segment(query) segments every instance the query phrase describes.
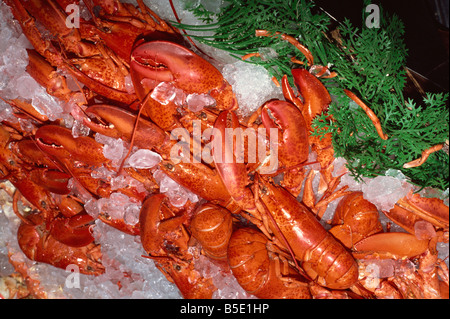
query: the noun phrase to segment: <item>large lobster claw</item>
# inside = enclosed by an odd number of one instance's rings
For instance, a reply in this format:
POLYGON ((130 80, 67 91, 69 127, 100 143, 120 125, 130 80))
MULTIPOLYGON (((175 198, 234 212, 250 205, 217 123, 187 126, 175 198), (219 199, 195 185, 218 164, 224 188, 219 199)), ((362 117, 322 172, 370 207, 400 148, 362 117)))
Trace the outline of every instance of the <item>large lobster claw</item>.
POLYGON ((288 102, 278 100, 274 100, 266 103, 263 107, 261 115, 262 121, 270 135, 270 128, 276 128, 281 130, 281 135, 278 142, 278 160, 286 166, 290 167, 301 163, 307 160, 309 152, 308 134, 305 121, 300 111, 295 106, 288 102))
MULTIPOLYGON (((88 107, 85 112, 88 114, 92 114, 109 123, 109 125, 105 125, 97 123, 87 118, 83 119, 84 124, 94 131, 110 137, 123 139, 130 142, 136 120, 136 115, 121 108, 113 106, 100 104, 88 107)), ((140 117, 137 126, 135 130, 134 145, 140 148, 159 148, 165 141, 167 137, 164 131, 154 124, 140 117)))
POLYGON ((213 89, 219 89, 223 84, 224 79, 220 72, 208 62, 185 47, 175 43, 166 41, 151 41, 140 45, 135 48, 132 53, 130 66, 132 71, 131 73, 138 97, 143 100, 149 91, 153 89, 156 85, 162 82, 173 82, 178 88, 190 93, 207 93, 213 89))
POLYGON ((234 201, 242 208, 250 212, 257 210, 254 202, 254 198, 251 190, 247 187, 249 183, 245 162, 237 160, 236 155, 239 153, 236 148, 241 146, 233 142, 233 138, 227 138, 227 130, 231 129, 236 130, 239 126, 239 121, 236 115, 233 111, 224 111, 219 114, 214 125, 215 130, 213 138, 213 156, 216 167, 223 182, 234 201))
POLYGON ((294 69, 291 71, 294 78, 294 81, 300 92, 304 100, 303 104, 305 109, 302 112, 308 126, 310 128, 312 119, 323 112, 327 110, 328 106, 331 102, 331 98, 329 93, 325 87, 320 81, 317 77, 312 74, 305 69, 298 68, 300 69, 294 69))
MULTIPOLYGON (((286 98, 294 100, 293 103, 297 105, 301 110, 307 126, 308 132, 312 132, 312 120, 321 113, 326 112, 331 101, 331 97, 327 89, 318 78, 305 69, 294 69, 291 71, 294 78, 294 82, 303 98, 303 103, 299 102, 289 85, 287 85, 287 81, 283 81, 283 90, 286 98)), ((331 134, 327 133, 322 137, 309 135, 309 141, 312 147, 312 150, 318 153, 318 157, 321 167, 321 172, 327 185, 329 185, 332 179, 332 175, 334 156, 334 151, 332 144, 331 134)))
POLYGON ((108 160, 103 156, 102 145, 91 138, 82 136, 77 138, 74 138, 70 129, 55 125, 48 125, 39 128, 35 135, 37 144, 42 150, 64 162, 67 160, 71 159, 75 161, 82 161, 89 165, 101 165, 108 160))
POLYGON ((186 215, 177 215, 166 205, 166 196, 163 194, 156 194, 149 197, 143 204, 140 214, 139 222, 141 239, 144 249, 152 256, 165 256, 168 251, 177 254, 187 250, 187 241, 186 234, 182 225, 186 220, 186 215))
POLYGON ((62 243, 69 246, 74 247, 82 247, 88 245, 94 241, 94 239, 91 233, 90 228, 94 220, 91 216, 84 212, 83 212, 68 218, 56 218, 51 222, 50 227, 50 234, 56 239, 62 243))
POLYGON ((169 41, 151 41, 139 45, 132 51, 130 64, 131 70, 131 74, 137 95, 141 101, 145 98, 147 94, 161 82, 170 82, 177 88, 182 90, 187 94, 209 94, 216 99, 217 103, 216 107, 220 109, 232 109, 237 107, 237 101, 231 89, 231 87, 216 68, 204 59, 190 50, 183 46, 169 41))
POLYGON ((354 249, 353 256, 359 259, 375 255, 379 258, 410 258, 424 253, 429 247, 429 240, 420 240, 411 234, 405 233, 391 232, 393 233, 379 233, 366 238, 360 241, 354 245, 354 249))

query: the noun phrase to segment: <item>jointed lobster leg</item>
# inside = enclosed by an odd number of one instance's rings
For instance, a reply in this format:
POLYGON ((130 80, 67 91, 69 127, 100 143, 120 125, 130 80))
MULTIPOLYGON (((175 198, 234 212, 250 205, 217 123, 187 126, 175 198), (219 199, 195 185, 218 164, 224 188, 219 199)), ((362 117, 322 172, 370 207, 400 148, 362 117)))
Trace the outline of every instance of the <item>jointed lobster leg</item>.
POLYGON ((344 90, 345 94, 358 104, 366 113, 369 118, 370 118, 376 129, 379 136, 384 140, 388 138, 387 134, 384 133, 382 129, 380 121, 376 115, 362 100, 358 98, 355 94, 348 90, 344 90))

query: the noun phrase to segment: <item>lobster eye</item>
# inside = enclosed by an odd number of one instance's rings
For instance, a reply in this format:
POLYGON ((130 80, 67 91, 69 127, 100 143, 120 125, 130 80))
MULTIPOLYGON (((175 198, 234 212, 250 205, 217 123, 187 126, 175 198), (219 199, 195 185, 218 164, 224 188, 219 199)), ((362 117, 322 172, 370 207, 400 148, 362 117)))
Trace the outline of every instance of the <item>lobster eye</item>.
POLYGON ((168 170, 172 171, 174 168, 174 166, 172 164, 168 163, 166 163, 165 166, 168 170))

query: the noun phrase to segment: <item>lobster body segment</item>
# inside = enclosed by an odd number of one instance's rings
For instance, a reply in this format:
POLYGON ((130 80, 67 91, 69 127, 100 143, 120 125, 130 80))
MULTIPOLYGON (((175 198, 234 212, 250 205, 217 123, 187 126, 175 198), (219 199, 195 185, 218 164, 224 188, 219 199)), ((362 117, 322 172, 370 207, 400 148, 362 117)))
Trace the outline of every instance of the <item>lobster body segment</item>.
POLYGON ((230 212, 224 208, 210 203, 208 203, 197 208, 192 219, 190 227, 192 235, 200 242, 207 256, 215 260, 223 260, 227 258, 227 251, 229 240, 233 231, 232 224, 232 216, 230 212))

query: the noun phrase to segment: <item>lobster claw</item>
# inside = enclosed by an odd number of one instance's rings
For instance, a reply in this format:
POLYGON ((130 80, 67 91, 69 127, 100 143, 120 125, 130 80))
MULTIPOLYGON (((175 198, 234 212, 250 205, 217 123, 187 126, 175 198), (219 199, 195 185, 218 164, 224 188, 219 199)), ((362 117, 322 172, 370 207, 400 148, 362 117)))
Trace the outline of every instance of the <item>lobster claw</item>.
POLYGON ((415 228, 416 223, 420 221, 427 221, 437 227, 448 231, 449 225, 449 210, 448 206, 444 204, 443 200, 436 198, 425 198, 417 194, 410 192, 408 195, 398 201, 390 211, 382 211, 386 216, 412 234, 415 234, 416 229, 415 228))
MULTIPOLYGON (((239 126, 239 121, 236 115, 233 111, 222 111, 217 118, 214 125, 213 146, 213 159, 220 176, 229 193, 235 202, 242 208, 250 212, 257 210, 254 202, 254 198, 251 190, 247 187, 249 183, 246 166, 243 161, 240 161, 235 157, 240 153, 237 151, 238 143, 233 143, 233 138, 227 138, 228 130, 233 128, 233 132, 237 132, 236 130, 239 126)), ((243 156, 243 152, 240 154, 243 156)))
POLYGON ((161 82, 171 82, 174 86, 188 94, 211 94, 217 100, 217 108, 222 109, 231 109, 237 107, 237 102, 229 84, 224 79, 220 71, 204 59, 182 45, 167 41, 150 41, 138 45, 132 52, 130 65, 132 78, 137 95, 142 102, 147 94, 161 82))
POLYGON ((263 107, 261 115, 261 119, 269 135, 271 128, 277 128, 281 130, 281 135, 278 141, 278 159, 285 167, 289 167, 297 165, 304 162, 308 159, 309 149, 308 134, 305 121, 300 111, 295 106, 288 102, 278 100, 274 100, 266 103, 263 107))
POLYGON ((131 73, 138 97, 143 100, 149 91, 156 87, 156 85, 162 82, 174 82, 178 88, 190 93, 206 93, 215 88, 220 88, 223 83, 223 77, 219 71, 207 61, 183 46, 172 42, 164 41, 150 41, 137 46, 133 51, 131 55, 131 73))
MULTIPOLYGON (((136 120, 136 115, 121 108, 113 106, 100 104, 88 107, 85 112, 100 118, 104 122, 110 123, 107 125, 97 123, 90 119, 85 117, 83 121, 85 125, 94 131, 110 137, 123 139, 130 142, 136 120)), ((140 118, 135 131, 134 144, 140 148, 157 148, 163 145, 167 137, 164 131, 154 124, 144 119, 140 118)))
POLYGON ((291 72, 294 78, 294 81, 302 96, 304 100, 303 104, 304 108, 302 112, 308 126, 310 128, 312 119, 319 115, 323 112, 327 110, 328 106, 331 102, 331 98, 329 93, 325 87, 320 81, 317 77, 312 74, 305 69, 298 68, 300 69, 293 69, 291 72))
POLYGON ((55 218, 50 224, 50 234, 57 240, 66 245, 73 247, 82 247, 88 245, 94 241, 90 228, 94 221, 93 217, 84 212, 83 212, 68 218, 55 218))
POLYGON ((393 233, 379 233, 366 238, 360 241, 354 245, 353 257, 360 259, 373 255, 377 256, 379 258, 409 258, 420 255, 426 251, 429 246, 429 240, 420 240, 411 234, 405 233, 391 232, 393 233))
POLYGON ((32 170, 30 173, 31 180, 35 182, 36 184, 40 185, 50 192, 57 194, 66 195, 70 193, 70 190, 67 188, 69 180, 71 177, 70 175, 60 171, 56 170, 50 170, 46 168, 40 168, 32 170))
POLYGON ((166 204, 166 196, 163 194, 156 194, 149 197, 143 204, 140 214, 139 223, 141 240, 144 250, 152 256, 162 256, 166 255, 166 249, 170 251, 170 247, 177 250, 172 253, 183 252, 187 250, 187 242, 182 224, 186 221, 186 215, 176 216, 166 204))
POLYGON ((201 163, 187 163, 181 162, 175 165, 170 160, 164 160, 160 163, 159 168, 172 179, 181 185, 182 185, 197 195, 208 201, 216 201, 225 204, 230 200, 230 195, 222 180, 216 171, 201 163), (208 184, 208 187, 203 186, 208 184))
POLYGON ((74 138, 70 129, 55 125, 48 125, 39 128, 35 135, 38 146, 47 153, 57 158, 62 162, 65 162, 70 159, 77 161, 81 161, 89 165, 94 165, 99 166, 108 161, 103 155, 103 146, 92 138, 83 136, 76 138, 74 138))
MULTIPOLYGON (((328 91, 319 79, 305 69, 294 69, 291 71, 294 78, 294 82, 303 98, 303 103, 300 105, 302 113, 306 122, 308 132, 313 132, 312 120, 317 116, 326 111, 331 101, 331 97, 328 91)), ((321 173, 328 186, 333 178, 332 174, 334 157, 334 151, 332 144, 331 133, 328 133, 321 137, 317 136, 309 136, 309 141, 313 151, 318 152, 318 157, 321 167, 321 173)), ((283 88, 291 92, 284 96, 294 96, 292 89, 288 85, 283 85, 283 88)))
POLYGON ((32 140, 25 139, 20 141, 16 144, 17 148, 17 152, 20 154, 21 158, 28 162, 33 164, 42 165, 50 169, 56 170, 58 167, 52 159, 44 152, 38 146, 36 142, 32 140))

